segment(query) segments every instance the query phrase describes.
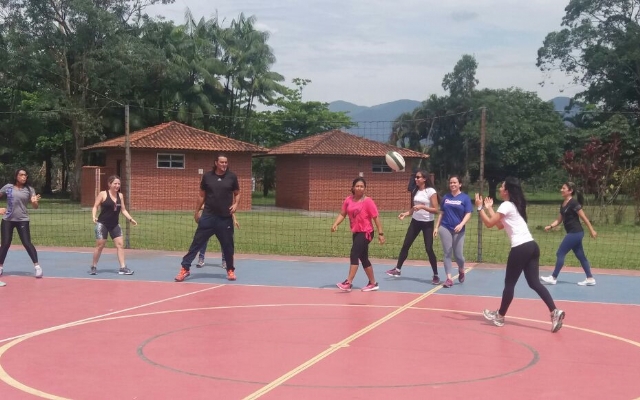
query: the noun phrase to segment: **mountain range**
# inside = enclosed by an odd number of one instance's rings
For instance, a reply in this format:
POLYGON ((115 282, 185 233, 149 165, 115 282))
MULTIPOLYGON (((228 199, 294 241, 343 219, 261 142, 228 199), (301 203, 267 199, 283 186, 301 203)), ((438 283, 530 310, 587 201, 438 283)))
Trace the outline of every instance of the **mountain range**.
MULTIPOLYGON (((367 107, 340 100, 329 103, 329 110, 333 112, 346 112, 354 122, 358 123, 358 128, 349 129, 348 132, 374 140, 383 141, 387 140, 390 133, 392 122, 403 113, 412 111, 423 103, 415 100, 402 99, 373 106, 367 107), (374 130, 363 127, 374 123, 380 128, 374 130), (380 126, 384 121, 384 127, 380 126), (385 132, 380 132, 381 128, 385 132)), ((559 112, 565 112, 564 116, 572 116, 580 109, 575 106, 569 111, 565 111, 567 106, 570 104, 571 98, 559 96, 549 100, 553 105, 555 110, 559 112)))

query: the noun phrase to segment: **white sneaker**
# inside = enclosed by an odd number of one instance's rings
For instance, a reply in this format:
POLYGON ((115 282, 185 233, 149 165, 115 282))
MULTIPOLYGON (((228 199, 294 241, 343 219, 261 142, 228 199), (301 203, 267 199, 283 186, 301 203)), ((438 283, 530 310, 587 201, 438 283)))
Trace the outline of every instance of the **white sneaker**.
POLYGON ((596 284, 596 280, 593 278, 586 278, 586 279, 577 283, 580 286, 595 286, 596 284))
POLYGON ((42 268, 38 265, 37 265, 33 268, 35 268, 35 277, 38 278, 42 278, 43 274, 42 268))
POLYGON ((551 285, 555 285, 557 282, 557 280, 551 275, 549 276, 541 276, 540 279, 544 282, 551 285))

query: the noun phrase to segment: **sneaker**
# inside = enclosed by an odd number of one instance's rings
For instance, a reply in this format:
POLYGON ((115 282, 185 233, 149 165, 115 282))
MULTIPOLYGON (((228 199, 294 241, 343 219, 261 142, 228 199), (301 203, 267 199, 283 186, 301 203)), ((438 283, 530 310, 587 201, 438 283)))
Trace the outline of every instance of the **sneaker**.
POLYGON ((369 282, 366 286, 361 289, 361 291, 365 292, 376 291, 379 289, 379 286, 377 282, 375 283, 371 283, 369 282))
POLYGON ((586 278, 586 279, 582 281, 577 283, 578 285, 583 286, 595 286, 596 284, 596 280, 593 278, 586 278))
POLYGON ((453 285, 453 281, 451 279, 447 279, 443 285, 443 287, 448 288, 452 287, 453 285))
POLYGON ((393 277, 397 277, 401 276, 401 270, 397 268, 394 268, 387 271, 386 272, 387 275, 393 277))
POLYGON ((37 278, 41 278, 43 277, 43 273, 42 268, 38 265, 37 265, 33 268, 35 268, 35 277, 37 278))
POLYGON ((204 258, 200 258, 196 266, 198 268, 202 268, 203 266, 204 268, 205 262, 204 258))
POLYGON ((353 285, 346 280, 344 282, 340 283, 337 284, 337 287, 343 291, 348 292, 350 292, 352 289, 353 285))
POLYGON ((463 283, 465 280, 465 273, 463 269, 461 272, 460 270, 458 277, 459 283, 463 283))
POLYGON ((234 270, 227 270, 227 279, 230 281, 234 281, 236 280, 236 276, 234 270))
POLYGON ((221 265, 220 264, 221 268, 226 269, 227 267, 226 261, 224 260, 222 260, 221 265))
POLYGON ((190 277, 190 271, 184 267, 181 267, 181 269, 179 273, 174 279, 176 282, 183 282, 189 275, 190 277))
POLYGON ((544 282, 551 285, 555 285, 557 282, 556 278, 555 278, 551 275, 549 276, 541 276, 540 279, 544 282))
POLYGON ((504 324, 504 316, 501 316, 498 311, 493 311, 486 309, 483 312, 484 317, 488 320, 493 322, 496 326, 502 327, 504 324))
POLYGON ((124 268, 120 268, 118 272, 121 275, 133 275, 134 273, 134 271, 130 269, 125 266, 124 268))
POLYGON ((92 275, 96 275, 97 273, 97 267, 95 266, 91 266, 90 269, 89 274, 92 275))
POLYGON ((558 331, 559 331, 563 324, 563 320, 565 316, 565 312, 559 309, 555 309, 551 314, 551 319, 552 325, 551 332, 554 333, 558 331))
POLYGON ((6 283, 0 281, 0 287, 2 287, 6 286, 6 283))
POLYGON ((434 285, 439 285, 441 282, 438 276, 439 275, 434 275, 432 278, 431 284, 432 283, 434 285))

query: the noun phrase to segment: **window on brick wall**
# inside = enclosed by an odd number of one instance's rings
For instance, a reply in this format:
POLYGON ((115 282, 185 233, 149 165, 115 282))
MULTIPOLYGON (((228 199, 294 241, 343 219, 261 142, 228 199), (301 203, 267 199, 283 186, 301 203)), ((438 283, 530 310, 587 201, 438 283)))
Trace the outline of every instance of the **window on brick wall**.
POLYGON ((387 164, 384 158, 379 158, 381 159, 374 159, 372 162, 372 172, 377 173, 390 173, 394 171, 387 165, 387 164))
POLYGON ((185 165, 185 154, 179 154, 157 153, 157 168, 184 169, 185 165))

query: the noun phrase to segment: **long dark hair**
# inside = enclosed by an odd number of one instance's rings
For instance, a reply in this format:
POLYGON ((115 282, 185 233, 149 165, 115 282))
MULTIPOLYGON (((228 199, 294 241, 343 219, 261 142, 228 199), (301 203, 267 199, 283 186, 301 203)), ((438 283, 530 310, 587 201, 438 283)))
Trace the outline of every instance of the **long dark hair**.
POLYGON ((358 177, 354 179, 352 183, 351 192, 353 194, 355 194, 355 190, 354 189, 355 185, 359 182, 361 182, 364 184, 365 190, 367 185, 365 179, 362 177, 358 177))
POLYGON ((574 182, 568 181, 564 183, 570 191, 573 197, 575 197, 579 204, 583 205, 584 201, 584 197, 582 191, 578 190, 577 186, 574 182))
POLYGON ((18 181, 18 176, 20 172, 20 171, 24 171, 27 176, 24 186, 27 190, 30 190, 31 186, 29 180, 29 175, 26 169, 22 168, 19 168, 15 170, 14 175, 14 179, 13 183, 14 187, 17 183, 18 181))
POLYGON ((505 191, 506 189, 509 194, 509 201, 513 203, 521 216, 526 222, 527 220, 526 207, 527 203, 520 182, 517 178, 511 177, 507 177, 504 182, 505 191))
MULTIPOLYGON (((429 176, 425 170, 417 170, 413 176, 417 176, 417 173, 421 175, 425 181, 425 188, 435 188, 434 184, 431 179, 430 174, 429 176)), ((417 193, 419 189, 417 185, 414 188, 411 193, 412 199, 412 205, 413 203, 413 199, 417 193)), ((440 197, 436 189, 436 194, 438 205, 440 202, 440 197)))

